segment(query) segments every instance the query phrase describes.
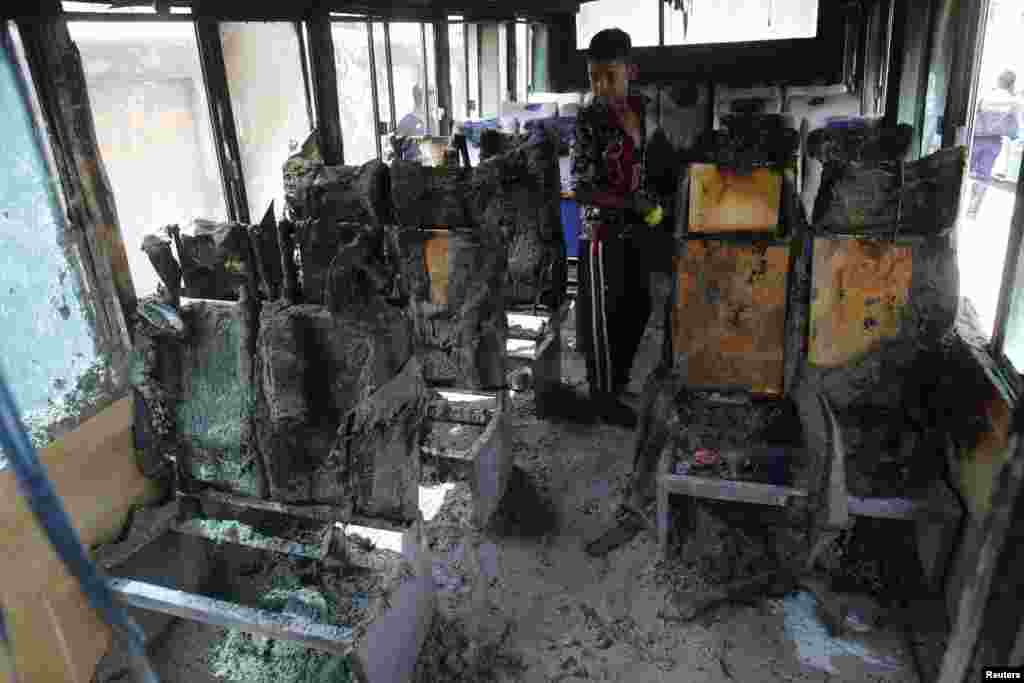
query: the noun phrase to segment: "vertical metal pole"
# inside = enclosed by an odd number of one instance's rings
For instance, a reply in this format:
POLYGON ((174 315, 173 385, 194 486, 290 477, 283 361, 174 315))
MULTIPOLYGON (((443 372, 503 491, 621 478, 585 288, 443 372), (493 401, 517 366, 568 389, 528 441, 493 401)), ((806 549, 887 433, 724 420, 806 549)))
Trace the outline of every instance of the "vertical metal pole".
POLYGON ((396 129, 398 121, 396 115, 396 109, 394 91, 394 79, 390 30, 390 22, 384 22, 385 52, 389 109, 391 121, 391 125, 390 129, 392 132, 396 129))
POLYGON ((483 70, 482 25, 478 23, 476 26, 477 48, 477 94, 478 100, 477 104, 478 118, 484 119, 483 101, 484 97, 483 88, 483 70))
POLYGON ((311 16, 308 21, 310 45, 310 52, 321 155, 326 165, 339 165, 344 163, 343 135, 340 120, 340 112, 335 58, 330 17, 325 10, 311 16))
POLYGON ((294 25, 299 43, 300 59, 309 125, 310 131, 316 127, 313 99, 311 88, 308 58, 306 43, 303 28, 303 23, 297 20, 294 25))
POLYGON ((655 0, 659 6, 659 46, 665 46, 665 37, 666 23, 665 18, 666 4, 665 0, 655 0))
POLYGON ((511 102, 517 102, 517 71, 516 30, 517 22, 514 21, 510 22, 506 22, 506 46, 507 58, 506 62, 507 74, 507 100, 511 102))
POLYGON ((438 121, 439 135, 446 136, 451 134, 451 123, 453 119, 453 110, 451 79, 451 65, 450 42, 447 19, 438 19, 433 22, 434 37, 435 73, 437 100, 437 107, 444 110, 444 116, 438 121))
POLYGON ((224 188, 229 222, 250 223, 249 209, 244 184, 242 163, 228 85, 218 22, 208 18, 198 18, 194 24, 203 78, 224 188))
POLYGON ((525 78, 526 80, 525 85, 526 99, 529 100, 529 96, 532 89, 533 81, 534 35, 534 26, 530 23, 525 23, 526 49, 525 62, 526 60, 525 78))
POLYGON ((424 87, 423 85, 423 92, 424 97, 423 101, 425 110, 424 113, 424 120, 428 128, 428 134, 432 134, 433 130, 430 124, 432 119, 431 114, 431 104, 429 84, 430 84, 429 73, 429 63, 427 58, 426 37, 426 23, 420 22, 421 35, 424 87))
POLYGON ((368 40, 368 50, 370 66, 373 119, 373 130, 378 160, 383 161, 383 154, 380 131, 380 112, 375 50, 374 37, 372 21, 367 20, 366 24, 368 40))
POLYGON ((469 28, 470 24, 464 21, 463 26, 464 60, 465 81, 466 117, 470 118, 471 111, 470 108, 470 103, 472 99, 472 90, 470 84, 470 62, 469 39, 469 28))

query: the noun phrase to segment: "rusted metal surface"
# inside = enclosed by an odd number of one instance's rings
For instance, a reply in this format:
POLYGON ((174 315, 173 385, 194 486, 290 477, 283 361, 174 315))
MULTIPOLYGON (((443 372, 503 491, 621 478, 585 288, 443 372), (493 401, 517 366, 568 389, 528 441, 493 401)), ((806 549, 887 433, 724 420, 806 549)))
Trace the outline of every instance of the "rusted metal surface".
POLYGON ((835 367, 855 361, 878 344, 899 334, 902 314, 908 302, 913 270, 913 247, 893 243, 865 240, 816 238, 814 244, 809 351, 809 362, 816 366, 835 367))
POLYGON ((781 171, 765 168, 755 169, 751 174, 738 174, 711 164, 693 164, 690 169, 689 200, 689 232, 701 233, 740 232, 770 232, 775 230, 779 223, 783 180, 781 171))
POLYGON ((685 475, 664 474, 660 478, 660 485, 668 494, 679 494, 697 498, 784 507, 792 497, 806 497, 807 491, 790 487, 717 478, 700 477, 685 475))
POLYGON ((441 230, 432 230, 424 243, 424 253, 430 280, 430 300, 432 304, 446 306, 448 302, 449 262, 449 232, 441 230))
POLYGON ((212 529, 200 519, 192 519, 187 521, 171 524, 169 528, 176 533, 205 539, 217 543, 229 542, 235 545, 263 551, 321 561, 324 557, 319 548, 314 548, 305 544, 276 537, 257 534, 251 534, 247 537, 225 540, 222 536, 212 529))
POLYGON ((318 623, 299 615, 271 612, 138 581, 123 579, 114 579, 109 582, 110 588, 124 604, 142 609, 159 612, 216 626, 240 630, 276 639, 299 643, 307 647, 339 655, 346 656, 352 653, 355 643, 353 629, 318 623))
POLYGON ((691 241, 685 244, 682 255, 676 258, 677 294, 671 317, 673 354, 685 369, 686 382, 689 386, 742 388, 758 394, 781 394, 783 388, 784 352, 787 283, 790 257, 788 245, 749 245, 691 241))
POLYGON ((431 420, 473 425, 486 426, 491 420, 498 407, 498 397, 491 394, 474 394, 455 390, 450 392, 439 392, 440 396, 432 400, 426 406, 426 417, 431 420))

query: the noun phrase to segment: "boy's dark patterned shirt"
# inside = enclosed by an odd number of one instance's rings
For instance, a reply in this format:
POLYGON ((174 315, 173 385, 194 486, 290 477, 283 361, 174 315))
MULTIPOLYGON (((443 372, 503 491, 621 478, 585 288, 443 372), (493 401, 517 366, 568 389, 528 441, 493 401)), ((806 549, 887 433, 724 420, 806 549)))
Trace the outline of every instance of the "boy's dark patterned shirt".
MULTIPOLYGON (((616 115, 605 102, 597 100, 581 109, 577 117, 575 138, 572 149, 572 173, 575 191, 611 193, 622 197, 646 192, 646 136, 645 115, 648 101, 642 96, 630 96, 629 105, 638 115, 641 123, 640 146, 635 145, 632 137, 623 129, 616 115)), ((632 211, 602 209, 586 205, 583 226, 585 237, 590 237, 592 225, 604 222, 622 222, 636 220, 632 211)))

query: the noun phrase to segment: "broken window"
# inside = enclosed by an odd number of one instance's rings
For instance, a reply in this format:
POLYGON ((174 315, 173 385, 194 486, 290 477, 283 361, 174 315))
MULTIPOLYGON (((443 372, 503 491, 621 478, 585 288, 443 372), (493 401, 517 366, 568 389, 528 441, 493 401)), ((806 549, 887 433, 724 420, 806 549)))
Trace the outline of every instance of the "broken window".
POLYGON ((464 121, 467 117, 466 107, 467 93, 467 83, 465 30, 467 25, 459 21, 448 24, 450 60, 450 75, 452 98, 452 116, 454 121, 464 121))
POLYGON ((816 37, 817 32, 818 0, 726 0, 716 3, 703 3, 691 11, 687 18, 677 2, 665 2, 665 45, 680 45, 748 42, 816 37))
POLYGON ((0 368, 36 447, 42 447, 61 433, 76 426, 90 412, 106 405, 107 362, 96 352, 94 315, 76 238, 68 230, 60 200, 61 189, 49 162, 38 122, 39 109, 27 77, 18 82, 25 71, 7 50, 0 50, 0 130, 4 130, 4 143, 0 148, 0 323, 5 331, 0 337, 0 368))
POLYGON ((649 47, 659 45, 659 29, 661 0, 641 0, 637 2, 623 2, 619 0, 597 0, 581 5, 576 17, 577 35, 577 47, 581 50, 586 50, 593 36, 602 30, 612 28, 620 28, 629 34, 634 47, 649 47))
POLYGON ((299 38, 295 24, 288 22, 264 23, 242 23, 224 22, 220 26, 223 53, 242 162, 242 167, 250 214, 253 221, 258 221, 272 200, 279 212, 284 206, 281 165, 307 137, 311 129, 306 102, 306 95, 299 38))
POLYGON ((227 215, 194 30, 192 22, 103 22, 71 21, 67 27, 81 54, 102 159, 114 192, 120 226, 136 291, 141 296, 155 292, 159 279, 141 248, 143 236, 173 222, 185 226, 198 217, 224 221, 227 215))
POLYGON ((377 157, 376 129, 373 112, 373 99, 369 53, 369 30, 368 23, 345 21, 332 24, 340 114, 344 148, 344 159, 346 164, 359 165, 377 157))

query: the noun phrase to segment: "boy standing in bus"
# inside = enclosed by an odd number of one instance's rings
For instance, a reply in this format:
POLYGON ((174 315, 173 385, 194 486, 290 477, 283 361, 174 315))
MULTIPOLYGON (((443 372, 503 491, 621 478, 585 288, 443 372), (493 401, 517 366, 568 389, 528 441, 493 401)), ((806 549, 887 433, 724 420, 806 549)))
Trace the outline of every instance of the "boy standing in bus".
POLYGON ((588 49, 588 67, 593 99, 578 114, 572 154, 572 169, 575 197, 584 210, 583 231, 581 236, 579 294, 577 301, 577 337, 586 359, 593 409, 604 422, 635 429, 638 417, 620 398, 630 380, 631 368, 651 311, 650 290, 650 268, 635 236, 662 223, 663 211, 646 193, 645 162, 646 141, 645 118, 647 104, 644 98, 630 93, 630 82, 637 74, 630 58, 631 38, 620 29, 607 29, 594 36, 588 49))

